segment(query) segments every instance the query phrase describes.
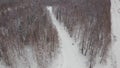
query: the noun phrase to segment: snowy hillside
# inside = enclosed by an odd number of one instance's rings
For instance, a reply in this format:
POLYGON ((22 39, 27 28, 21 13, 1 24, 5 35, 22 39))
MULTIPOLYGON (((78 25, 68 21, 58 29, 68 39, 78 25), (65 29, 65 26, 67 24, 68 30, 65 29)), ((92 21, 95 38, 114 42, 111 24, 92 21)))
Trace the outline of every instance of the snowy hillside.
POLYGON ((0 0, 0 68, 120 68, 120 15, 120 0, 60 0, 10 0, 0 0))

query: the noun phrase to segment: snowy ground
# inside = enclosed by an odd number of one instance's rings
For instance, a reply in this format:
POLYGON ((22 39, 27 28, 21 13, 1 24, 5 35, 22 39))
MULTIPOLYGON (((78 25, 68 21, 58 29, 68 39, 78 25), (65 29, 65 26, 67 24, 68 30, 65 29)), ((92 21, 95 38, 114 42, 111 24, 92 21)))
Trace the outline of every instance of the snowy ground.
POLYGON ((120 68, 120 0, 111 0, 112 5, 111 8, 112 22, 112 36, 115 36, 113 37, 112 50, 114 55, 114 59, 116 59, 116 63, 115 61, 116 65, 116 68, 120 68))

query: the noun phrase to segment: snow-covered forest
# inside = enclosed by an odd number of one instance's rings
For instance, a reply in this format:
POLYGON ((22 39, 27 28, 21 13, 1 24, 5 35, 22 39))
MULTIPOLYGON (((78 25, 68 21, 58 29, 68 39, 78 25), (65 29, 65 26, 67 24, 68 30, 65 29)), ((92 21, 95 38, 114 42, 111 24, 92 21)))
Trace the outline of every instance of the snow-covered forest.
POLYGON ((120 1, 118 0, 0 0, 0 68, 119 68, 120 66, 120 54, 119 56, 120 48, 120 29, 119 31, 120 26, 119 21, 120 23, 120 1))

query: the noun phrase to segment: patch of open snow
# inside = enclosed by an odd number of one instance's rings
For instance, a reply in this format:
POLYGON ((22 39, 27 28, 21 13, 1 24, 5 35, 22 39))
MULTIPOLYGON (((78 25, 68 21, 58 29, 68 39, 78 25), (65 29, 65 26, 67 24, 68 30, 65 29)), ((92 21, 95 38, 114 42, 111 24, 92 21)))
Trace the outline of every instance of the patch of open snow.
POLYGON ((37 59, 36 61, 34 50, 33 52, 32 47, 26 46, 24 50, 25 50, 25 54, 29 63, 29 67, 32 68, 39 68, 37 64, 37 59))

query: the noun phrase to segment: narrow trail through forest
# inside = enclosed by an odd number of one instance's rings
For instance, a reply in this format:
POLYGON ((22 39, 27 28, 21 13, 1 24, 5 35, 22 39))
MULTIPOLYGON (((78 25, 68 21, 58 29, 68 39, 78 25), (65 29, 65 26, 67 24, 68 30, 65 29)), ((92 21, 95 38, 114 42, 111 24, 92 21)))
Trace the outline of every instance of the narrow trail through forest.
POLYGON ((57 58, 57 59, 53 61, 52 66, 51 64, 50 68, 81 68, 79 67, 84 68, 86 68, 85 65, 86 67, 85 63, 86 65, 85 61, 85 57, 80 54, 78 45, 75 43, 73 39, 72 39, 67 31, 68 30, 63 29, 65 28, 64 25, 60 24, 60 23, 55 17, 54 13, 52 11, 52 7, 47 7, 47 9, 49 12, 49 14, 51 18, 53 25, 54 26, 56 27, 58 33, 60 44, 61 49, 60 53, 57 58))

